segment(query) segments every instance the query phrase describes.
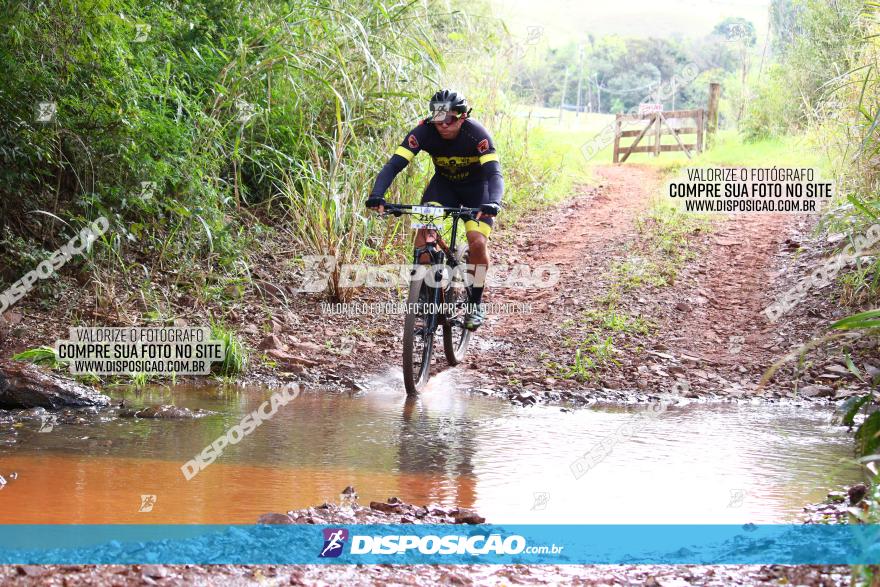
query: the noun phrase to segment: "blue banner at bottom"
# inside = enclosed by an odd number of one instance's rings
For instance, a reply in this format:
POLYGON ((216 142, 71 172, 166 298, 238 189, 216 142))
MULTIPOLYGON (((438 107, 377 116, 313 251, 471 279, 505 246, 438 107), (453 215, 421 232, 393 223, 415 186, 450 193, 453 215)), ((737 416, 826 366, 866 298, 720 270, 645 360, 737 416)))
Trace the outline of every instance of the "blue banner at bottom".
POLYGON ((0 525, 0 564, 376 564, 708 564, 846 564, 880 564, 880 525, 748 525, 337 525, 0 525))

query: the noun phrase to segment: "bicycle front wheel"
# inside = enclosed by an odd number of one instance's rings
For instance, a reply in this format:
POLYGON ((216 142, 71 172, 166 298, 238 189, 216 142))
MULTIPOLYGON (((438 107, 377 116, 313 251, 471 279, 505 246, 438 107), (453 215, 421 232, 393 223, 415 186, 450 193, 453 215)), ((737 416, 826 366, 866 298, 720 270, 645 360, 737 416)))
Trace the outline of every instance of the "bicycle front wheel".
POLYGON ((403 348, 403 375, 405 387, 408 395, 415 395, 428 381, 430 374, 430 367, 433 350, 434 333, 430 326, 432 316, 427 313, 428 305, 431 301, 431 288, 422 279, 414 280, 410 284, 404 323, 403 348))

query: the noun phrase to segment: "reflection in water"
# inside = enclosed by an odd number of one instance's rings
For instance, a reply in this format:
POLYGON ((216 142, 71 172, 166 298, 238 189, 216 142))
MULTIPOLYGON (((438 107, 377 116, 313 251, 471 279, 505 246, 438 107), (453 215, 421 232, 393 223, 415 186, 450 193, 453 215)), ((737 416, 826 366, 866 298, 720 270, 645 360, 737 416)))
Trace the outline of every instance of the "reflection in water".
POLYGON ((88 424, 60 424, 50 433, 38 433, 39 423, 26 422, 15 446, 0 448, 0 474, 19 473, 0 493, 0 522, 11 523, 253 523, 261 513, 297 509, 339 499, 340 489, 353 484, 363 503, 395 496, 411 503, 474 507, 491 522, 554 523, 724 523, 792 521, 807 502, 820 500, 829 487, 857 480, 858 469, 849 463, 852 445, 843 428, 831 425, 829 412, 810 408, 763 405, 693 405, 673 407, 629 435, 619 437, 605 458, 578 480, 569 468, 574 460, 636 420, 632 408, 610 407, 564 413, 553 407, 521 408, 455 390, 453 369, 433 379, 427 393, 407 400, 393 377, 360 395, 302 394, 238 444, 227 447, 220 459, 187 482, 179 468, 268 398, 272 389, 180 386, 170 389, 124 390, 115 394, 131 405, 166 403, 218 412, 199 420, 134 420, 93 416, 88 424), (151 511, 143 511, 144 496, 156 496, 151 511))
MULTIPOLYGON (((426 475, 436 480, 434 486, 439 490, 428 496, 428 502, 441 502, 467 507, 473 504, 475 495, 475 479, 471 459, 475 440, 473 431, 474 422, 447 417, 432 421, 428 411, 416 397, 408 397, 404 403, 399 435, 397 469, 403 479, 411 479, 426 475)), ((400 492, 404 495, 412 495, 419 491, 417 487, 402 487, 400 492)))

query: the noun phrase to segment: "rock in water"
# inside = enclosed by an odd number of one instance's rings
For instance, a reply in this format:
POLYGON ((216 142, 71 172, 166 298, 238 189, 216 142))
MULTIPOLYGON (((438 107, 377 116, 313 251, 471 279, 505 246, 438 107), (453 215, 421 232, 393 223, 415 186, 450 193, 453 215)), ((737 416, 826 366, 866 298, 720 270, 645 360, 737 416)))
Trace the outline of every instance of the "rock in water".
POLYGON ((109 398, 90 387, 52 373, 32 364, 8 360, 0 360, 0 408, 24 409, 38 407, 55 410, 68 407, 109 406, 109 398))
POLYGON ((849 501, 850 505, 855 505, 859 503, 867 495, 868 489, 866 485, 862 483, 859 483, 849 488, 848 493, 849 501))
POLYGON ((140 418, 173 419, 193 419, 201 417, 209 413, 202 410, 190 410, 189 408, 179 407, 172 405, 162 405, 160 406, 149 406, 135 413, 135 417, 140 418))

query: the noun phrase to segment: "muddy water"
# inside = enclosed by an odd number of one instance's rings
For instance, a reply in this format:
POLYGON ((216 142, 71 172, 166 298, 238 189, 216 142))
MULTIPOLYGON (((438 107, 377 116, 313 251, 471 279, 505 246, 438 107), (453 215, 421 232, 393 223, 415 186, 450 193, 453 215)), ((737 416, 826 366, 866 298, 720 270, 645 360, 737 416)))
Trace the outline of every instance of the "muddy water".
POLYGON ((416 401, 406 401, 398 374, 378 380, 366 392, 349 396, 303 393, 189 482, 179 468, 271 395, 271 388, 181 387, 110 392, 132 406, 166 403, 218 412, 197 420, 148 420, 90 417, 88 423, 56 425, 51 432, 39 432, 39 423, 23 422, 15 445, 0 448, 0 473, 10 481, 0 492, 0 523, 253 523, 261 513, 301 508, 339 499, 339 490, 353 484, 363 502, 397 496, 408 502, 474 507, 494 523, 757 523, 794 521, 804 504, 822 499, 829 487, 858 480, 858 469, 849 463, 852 445, 843 428, 832 425, 829 410, 761 405, 673 405, 649 418, 645 409, 611 407, 563 412, 557 407, 520 407, 454 389, 454 371, 433 378, 431 388, 416 401), (577 479, 571 462, 604 441, 603 460, 577 479))

